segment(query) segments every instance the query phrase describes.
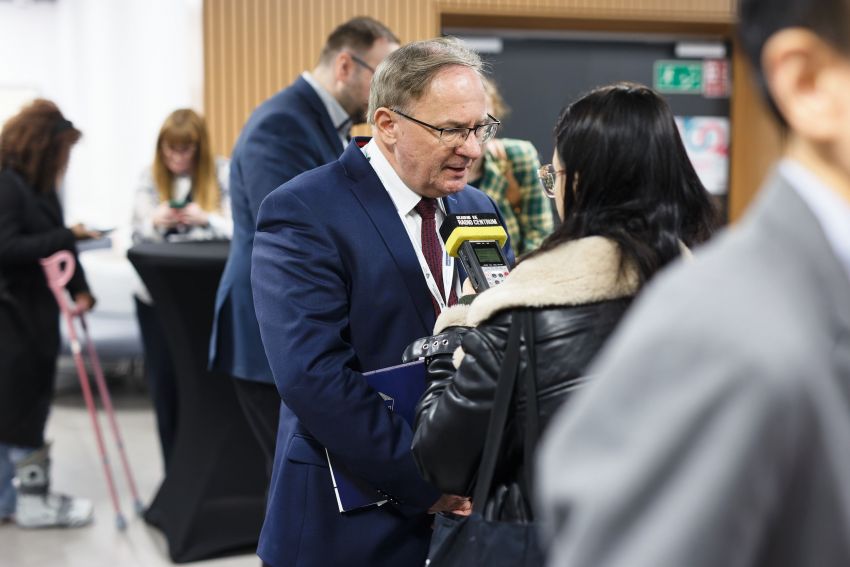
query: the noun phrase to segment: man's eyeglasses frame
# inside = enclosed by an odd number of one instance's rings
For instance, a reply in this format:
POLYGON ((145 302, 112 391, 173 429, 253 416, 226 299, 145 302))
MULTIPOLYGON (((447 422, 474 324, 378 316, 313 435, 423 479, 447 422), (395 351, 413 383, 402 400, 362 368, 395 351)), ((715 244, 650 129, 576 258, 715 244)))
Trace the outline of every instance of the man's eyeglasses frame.
POLYGON ((475 137, 478 141, 482 145, 494 137, 501 122, 490 114, 486 115, 492 122, 469 127, 440 128, 415 118, 402 112, 395 108, 390 108, 391 111, 413 122, 430 129, 439 133, 439 139, 441 144, 451 147, 460 147, 465 143, 471 133, 474 133, 475 137))
POLYGON ((363 59, 353 53, 349 51, 345 51, 355 63, 361 66, 370 71, 374 74, 377 70, 373 67, 363 59))

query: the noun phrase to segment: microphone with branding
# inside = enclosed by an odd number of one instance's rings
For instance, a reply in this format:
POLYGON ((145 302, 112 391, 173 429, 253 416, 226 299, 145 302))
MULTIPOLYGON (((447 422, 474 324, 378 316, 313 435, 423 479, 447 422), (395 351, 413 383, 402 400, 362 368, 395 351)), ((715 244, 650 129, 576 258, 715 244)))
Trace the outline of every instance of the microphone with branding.
POLYGON ((509 272, 508 262, 503 253, 502 249, 508 237, 496 214, 492 213, 466 214, 448 215, 440 228, 440 234, 445 244, 446 253, 454 257, 459 258, 472 283, 474 290, 479 293, 502 282, 509 272))

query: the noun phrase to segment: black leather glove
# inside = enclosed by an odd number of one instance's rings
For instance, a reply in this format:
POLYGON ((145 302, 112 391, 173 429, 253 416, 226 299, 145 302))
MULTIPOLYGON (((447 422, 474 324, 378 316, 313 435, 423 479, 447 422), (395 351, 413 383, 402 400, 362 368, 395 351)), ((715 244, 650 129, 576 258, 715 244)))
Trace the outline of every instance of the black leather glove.
POLYGON ((425 357, 426 370, 426 388, 416 410, 417 417, 427 410, 441 395, 454 376, 453 353, 461 345, 463 337, 469 330, 469 328, 456 326, 447 328, 440 334, 419 339, 407 347, 403 357, 405 363, 425 357))
POLYGON ((441 334, 419 338, 407 346, 402 356, 402 363, 412 362, 421 358, 426 358, 426 365, 431 357, 448 354, 450 360, 452 354, 461 344, 464 335, 468 332, 469 328, 459 326, 447 327, 441 334))

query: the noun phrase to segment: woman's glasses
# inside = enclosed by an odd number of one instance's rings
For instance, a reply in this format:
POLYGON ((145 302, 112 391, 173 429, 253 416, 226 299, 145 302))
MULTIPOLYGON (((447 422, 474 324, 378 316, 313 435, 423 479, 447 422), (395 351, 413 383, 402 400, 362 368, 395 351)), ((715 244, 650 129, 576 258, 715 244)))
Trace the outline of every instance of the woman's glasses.
POLYGON ((554 198, 556 193, 557 177, 558 174, 564 174, 565 170, 556 170, 552 164, 547 164, 539 168, 538 175, 543 190, 547 197, 554 198))

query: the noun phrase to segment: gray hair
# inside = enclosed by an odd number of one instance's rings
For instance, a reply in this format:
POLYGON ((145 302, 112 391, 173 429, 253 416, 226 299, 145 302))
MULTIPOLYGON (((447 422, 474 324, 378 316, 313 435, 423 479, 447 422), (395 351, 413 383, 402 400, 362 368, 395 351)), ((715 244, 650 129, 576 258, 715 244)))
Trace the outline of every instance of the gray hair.
POLYGON ((426 91, 437 74, 443 69, 450 66, 460 66, 470 68, 483 78, 484 74, 484 67, 479 55, 455 38, 443 37, 410 43, 403 46, 386 57, 377 68, 371 82, 371 88, 369 97, 368 120, 370 124, 374 124, 374 113, 379 107, 406 109, 411 102, 419 100, 426 91))

